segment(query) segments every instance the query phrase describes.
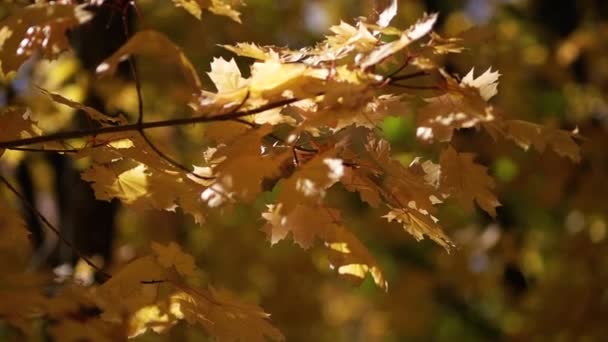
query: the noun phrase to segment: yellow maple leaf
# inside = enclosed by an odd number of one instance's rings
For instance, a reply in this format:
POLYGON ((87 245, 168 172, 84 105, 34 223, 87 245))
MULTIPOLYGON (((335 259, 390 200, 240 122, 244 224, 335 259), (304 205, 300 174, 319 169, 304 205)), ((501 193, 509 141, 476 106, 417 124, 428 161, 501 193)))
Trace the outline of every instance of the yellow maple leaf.
POLYGON ((214 58, 211 64, 211 71, 207 73, 217 88, 218 92, 233 91, 246 85, 246 80, 241 75, 241 73, 234 59, 227 61, 220 57, 221 58, 214 58))

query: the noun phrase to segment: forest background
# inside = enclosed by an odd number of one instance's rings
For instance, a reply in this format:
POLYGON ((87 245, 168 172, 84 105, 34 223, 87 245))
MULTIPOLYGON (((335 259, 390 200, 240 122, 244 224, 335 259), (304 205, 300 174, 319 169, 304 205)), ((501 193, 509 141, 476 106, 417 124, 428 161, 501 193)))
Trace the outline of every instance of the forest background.
MULTIPOLYGON (((416 241, 400 224, 383 219, 386 210, 371 207, 356 194, 342 189, 329 192, 327 201, 340 207, 346 226, 363 243, 383 273, 382 282, 366 271, 354 283, 337 275, 321 242, 305 250, 290 238, 268 242, 266 221, 259 215, 278 194, 269 187, 249 203, 239 203, 224 211, 211 209, 203 221, 181 211, 150 210, 144 206, 106 202, 79 227, 89 236, 72 242, 80 251, 65 247, 46 227, 45 243, 53 245, 47 256, 13 249, 13 240, 1 245, 3 270, 13 271, 14 261, 23 256, 28 273, 12 276, 6 271, 0 285, 0 340, 55 338, 59 340, 112 340, 114 336, 134 335, 133 341, 200 340, 211 334, 230 341, 232 328, 240 338, 257 335, 249 330, 259 329, 270 337, 292 341, 449 341, 528 340, 598 341, 607 334, 608 300, 607 183, 608 165, 608 5, 605 1, 481 0, 403 0, 390 26, 406 29, 429 13, 439 13, 433 31, 444 37, 462 37, 465 50, 438 58, 446 73, 460 80, 474 67, 476 77, 488 69, 499 70, 498 91, 490 103, 511 118, 575 132, 581 155, 533 146, 526 151, 510 141, 498 141, 482 130, 467 128, 456 131, 450 143, 459 153, 473 153, 475 162, 486 167, 496 184, 492 190, 500 203, 493 218, 484 207, 466 211, 459 203, 449 201, 436 212, 444 232, 457 247, 445 249, 430 239, 416 241), (57 277, 67 259, 75 263, 74 277, 94 282, 91 269, 77 253, 89 254, 96 264, 101 260, 93 251, 105 256, 104 270, 112 274, 137 258, 152 253, 174 257, 197 265, 188 284, 204 287, 222 302, 253 303, 261 308, 244 306, 251 319, 216 329, 205 324, 210 313, 198 322, 204 329, 193 328, 174 313, 170 318, 124 318, 123 325, 110 327, 99 316, 88 299, 73 300, 87 295, 74 290, 64 302, 57 287, 48 277, 57 277), (269 321, 260 312, 271 313, 269 321)), ((128 31, 157 30, 179 46, 208 90, 217 82, 207 75, 214 58, 233 59, 245 75, 252 61, 220 46, 242 42, 298 48, 314 45, 342 20, 353 25, 359 16, 375 20, 390 1, 280 1, 248 0, 244 6, 233 3, 241 16, 229 11, 202 11, 199 18, 167 1, 137 1, 138 12, 119 1, 100 15, 114 31, 87 36, 88 41, 70 38, 83 45, 51 62, 34 60, 22 65, 17 74, 3 78, 2 107, 28 106, 45 133, 84 124, 75 120, 76 106, 63 100, 53 102, 39 87, 93 107, 102 104, 103 111, 122 110, 130 122, 138 121, 138 95, 128 63, 123 63, 105 84, 93 75, 100 62, 110 55, 98 56, 123 44, 117 37, 128 31)), ((168 120, 175 113, 184 113, 184 77, 179 67, 164 65, 162 59, 135 56, 146 121, 168 120)), ((42 212, 52 222, 60 222, 52 159, 37 152, 6 150, 0 159, 0 169, 10 184, 18 184, 20 164, 27 160, 42 212)), ((392 158, 408 166, 418 157, 436 161, 447 145, 430 144, 417 136, 416 108, 407 108, 378 122, 380 135, 391 144, 392 158)), ((208 124, 149 131, 149 136, 163 152, 189 166, 202 157, 198 137, 205 134, 216 139, 227 139, 224 130, 208 124)), ((17 1, 0 4, 0 18, 8 18, 29 2, 17 1)), ((20 204, 8 187, 2 187, 3 206, 19 210, 20 204)), ((419 96, 433 96, 428 83, 414 79, 408 84, 420 87, 419 96)), ((71 182, 59 192, 84 191, 71 182)), ((158 283, 162 288, 161 278, 138 279, 158 283)), ((73 282, 69 271, 65 284, 73 282)), ((97 274, 97 283, 107 280, 97 274)))

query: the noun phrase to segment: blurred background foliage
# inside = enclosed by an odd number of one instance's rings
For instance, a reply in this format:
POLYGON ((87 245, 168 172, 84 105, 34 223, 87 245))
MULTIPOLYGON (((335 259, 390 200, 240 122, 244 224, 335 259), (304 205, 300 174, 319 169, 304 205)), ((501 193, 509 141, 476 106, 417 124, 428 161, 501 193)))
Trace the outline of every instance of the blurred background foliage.
MULTIPOLYGON (((506 116, 572 130, 577 127, 583 136, 583 161, 577 165, 550 152, 522 151, 511 143, 494 143, 486 133, 461 130, 454 141, 460 151, 474 152, 497 180, 497 195, 502 203, 495 221, 482 212, 466 213, 455 206, 443 206, 439 219, 459 248, 450 254, 428 240, 417 243, 396 224, 386 223, 379 213, 361 203, 357 196, 337 188, 329 196, 347 211, 348 225, 373 252, 388 275, 389 291, 385 293, 375 287, 370 278, 357 288, 335 276, 322 252, 304 251, 288 240, 271 247, 261 231, 260 210, 273 194, 267 192, 252 206, 238 206, 229 212, 212 216, 201 226, 179 213, 119 209, 113 263, 120 265, 147 251, 148 241, 180 241, 197 259, 203 278, 216 286, 228 288, 261 305, 289 341, 601 341, 608 335, 608 230, 608 181, 608 40, 608 2, 600 0, 564 1, 534 0, 401 0, 393 26, 406 27, 426 12, 439 11, 440 19, 435 31, 446 37, 466 32, 468 50, 444 60, 450 74, 463 75, 473 66, 480 72, 490 67, 501 72, 498 96, 493 100, 506 116)), ((213 57, 235 57, 218 45, 244 42, 301 47, 316 43, 332 25, 371 14, 380 1, 248 0, 241 9, 243 25, 204 12, 201 22, 166 1, 139 0, 138 28, 153 28, 165 33, 185 51, 210 89, 212 84, 205 74, 213 57)), ((71 124, 73 114, 30 90, 30 81, 75 100, 84 100, 87 87, 94 87, 108 102, 110 111, 137 112, 134 86, 118 78, 96 80, 87 74, 74 56, 66 53, 59 60, 21 69, 29 75, 6 84, 0 102, 21 101, 29 103, 44 129, 52 131, 71 124)), ((138 59, 148 120, 188 115, 184 99, 185 85, 175 70, 147 57, 138 59)), ((382 128, 399 159, 407 163, 417 156, 436 156, 439 148, 415 140, 414 111, 386 119, 382 128)), ((202 158, 196 138, 212 132, 212 125, 165 130, 150 132, 170 154, 192 163, 202 158)), ((203 339, 196 330, 178 326, 169 332, 169 337, 148 333, 135 339, 142 341, 203 339)), ((0 4, 0 16, 6 16, 16 4, 0 4)), ((16 162, 23 154, 8 151, 4 159, 16 162)), ((236 58, 244 73, 248 73, 248 60, 236 58)), ((40 169, 35 177, 49 177, 40 169)))

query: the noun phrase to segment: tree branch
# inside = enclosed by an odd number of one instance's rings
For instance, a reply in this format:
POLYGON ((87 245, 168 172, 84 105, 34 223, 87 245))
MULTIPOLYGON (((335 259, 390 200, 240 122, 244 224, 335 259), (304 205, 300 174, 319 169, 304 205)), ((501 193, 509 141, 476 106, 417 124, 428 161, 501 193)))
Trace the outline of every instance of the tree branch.
POLYGON ((199 179, 206 180, 214 180, 216 177, 207 177, 199 175, 195 173, 191 170, 185 166, 175 160, 160 150, 148 137, 143 130, 139 132, 140 134, 149 147, 161 158, 166 161, 173 166, 199 179))
MULTIPOLYGON (((226 121, 238 119, 247 116, 260 113, 268 110, 288 105, 305 99, 307 98, 292 98, 266 104, 256 108, 241 111, 242 102, 235 110, 222 114, 211 116, 201 116, 186 118, 174 119, 151 122, 138 122, 133 124, 92 128, 81 130, 62 132, 22 139, 0 142, 0 148, 8 149, 40 143, 79 138, 104 134, 121 132, 138 131, 140 132, 146 129, 177 126, 200 123, 204 123, 226 121)), ((426 90, 438 90, 437 86, 422 87, 397 84, 396 81, 427 75, 427 71, 420 71, 415 73, 387 78, 383 83, 402 88, 426 90)), ((315 97, 324 94, 320 93, 310 97, 315 97)))
POLYGON ((86 256, 80 251, 66 238, 61 234, 60 230, 56 227, 31 203, 14 187, 10 183, 3 175, 0 175, 0 179, 9 189, 13 194, 21 200, 26 207, 38 216, 43 223, 48 226, 48 227, 60 240, 63 243, 71 249, 77 256, 83 260, 97 272, 101 275, 106 279, 112 278, 111 276, 96 265, 86 256))
POLYGON ((213 116, 203 116, 147 122, 124 125, 103 127, 72 131, 62 132, 22 139, 0 142, 0 148, 6 149, 47 142, 95 136, 103 134, 134 131, 139 131, 147 129, 177 126, 200 123, 206 123, 232 120, 246 116, 260 113, 270 109, 281 107, 287 105, 303 100, 299 98, 292 98, 279 101, 251 109, 242 111, 230 112, 213 116))

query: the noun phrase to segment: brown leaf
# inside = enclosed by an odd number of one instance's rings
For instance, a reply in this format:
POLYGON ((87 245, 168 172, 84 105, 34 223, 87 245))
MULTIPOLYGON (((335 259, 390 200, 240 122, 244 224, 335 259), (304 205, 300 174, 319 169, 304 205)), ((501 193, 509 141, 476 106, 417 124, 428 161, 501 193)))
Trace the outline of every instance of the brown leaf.
POLYGON ((92 297, 100 306, 104 312, 101 318, 111 321, 121 321, 124 316, 134 313, 142 307, 153 303, 158 300, 158 284, 145 284, 141 281, 157 281, 165 279, 165 273, 152 256, 145 256, 137 259, 125 266, 116 273, 105 283, 97 288, 93 288, 92 297))
POLYGON ((285 339, 278 329, 271 325, 268 320, 270 315, 266 313, 258 306, 244 303, 226 290, 216 290, 212 288, 208 291, 201 289, 184 288, 184 292, 172 296, 171 300, 179 305, 179 309, 185 320, 192 324, 197 323, 203 326, 206 331, 220 341, 235 342, 240 341, 265 342, 269 339, 273 341, 281 341, 285 339))
POLYGON ((541 153, 548 147, 552 148, 558 155, 567 157, 575 162, 579 162, 581 158, 580 153, 580 148, 573 138, 576 134, 565 131, 528 122, 519 120, 509 120, 504 122, 504 130, 508 138, 514 141, 521 147, 527 150, 531 145, 541 153))
POLYGON ((157 255, 157 260, 160 265, 168 269, 173 268, 182 276, 193 276, 196 269, 194 258, 190 255, 182 251, 181 247, 176 242, 171 242, 166 246, 155 242, 151 242, 151 248, 157 255))
POLYGON ((173 64, 179 67, 188 86, 194 91, 198 91, 201 87, 201 82, 195 69, 184 53, 181 48, 176 45, 163 34, 159 32, 150 30, 136 32, 123 46, 97 66, 96 72, 101 75, 110 75, 114 74, 119 64, 131 55, 137 54, 149 56, 155 56, 165 63, 173 64))
MULTIPOLYGON (((14 107, 10 106, 2 109, 0 113, 0 137, 0 141, 8 141, 23 138, 33 137, 34 136, 39 135, 39 130, 35 124, 31 119, 31 114, 28 108, 22 107, 14 107)), ((0 149, 0 157, 3 153, 5 149, 0 149)))
POLYGON ((81 110, 92 120, 105 124, 117 123, 126 124, 126 119, 121 116, 116 117, 112 117, 106 114, 102 113, 97 110, 93 108, 71 100, 66 98, 59 94, 50 92, 48 90, 38 87, 38 90, 43 94, 50 97, 55 103, 61 104, 77 110, 81 110))
POLYGON ((344 167, 341 159, 335 157, 336 151, 331 149, 322 153, 316 154, 313 158, 297 168, 295 172, 289 177, 280 181, 280 193, 276 203, 281 203, 285 212, 290 212, 299 204, 319 204, 325 196, 327 189, 339 181, 344 173, 344 167))
POLYGON ((268 205, 268 210, 261 215, 268 223, 263 229, 271 243, 274 244, 285 238, 290 231, 294 242, 305 249, 312 247, 317 239, 323 241, 332 266, 339 274, 353 277, 360 283, 369 273, 378 287, 387 290, 388 284, 379 266, 367 249, 349 230, 344 227, 340 221, 339 211, 322 206, 297 205, 295 209, 290 212, 283 212, 281 204, 277 205, 268 205))
POLYGON ((403 208, 399 209, 392 209, 384 216, 389 222, 396 221, 402 224, 405 230, 412 235, 419 241, 423 239, 425 235, 443 247, 449 252, 454 246, 454 244, 438 225, 436 219, 431 215, 425 214, 414 208, 403 208))
POLYGON ((474 155, 469 153, 459 153, 450 146, 442 152, 440 157, 441 173, 440 187, 444 191, 459 200, 461 204, 468 208, 472 208, 473 203, 475 202, 492 217, 496 217, 496 207, 500 205, 498 200, 491 190, 495 187, 494 181, 487 173, 487 168, 473 162, 474 155))
MULTIPOLYGON (((430 141, 450 141, 453 135, 453 131, 458 129, 465 128, 477 127, 482 123, 490 122, 496 119, 492 105, 488 105, 482 96, 479 89, 469 86, 461 86, 453 79, 449 75, 445 75, 447 83, 447 93, 438 96, 426 99, 427 104, 418 110, 417 122, 418 126, 416 133, 417 137, 423 140, 430 141)), ((484 88, 487 96, 492 93, 492 87, 484 88)))

